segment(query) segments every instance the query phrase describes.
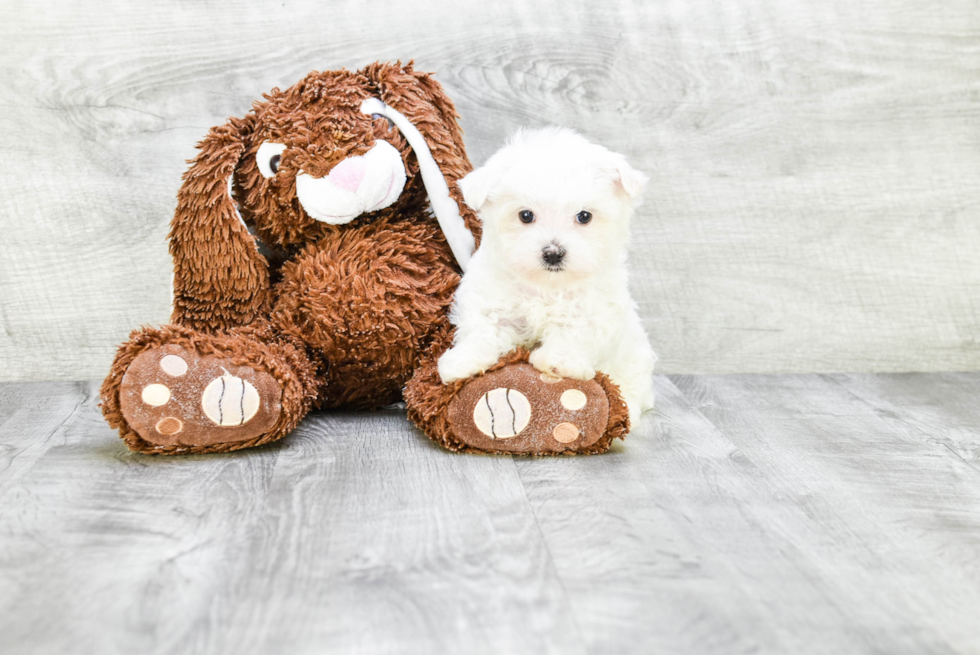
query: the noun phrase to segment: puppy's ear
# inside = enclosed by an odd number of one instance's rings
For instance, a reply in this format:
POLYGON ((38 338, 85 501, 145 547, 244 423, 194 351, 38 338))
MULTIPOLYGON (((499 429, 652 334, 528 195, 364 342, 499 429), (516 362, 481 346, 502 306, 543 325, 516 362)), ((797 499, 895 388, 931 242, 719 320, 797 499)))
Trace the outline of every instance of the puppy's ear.
POLYGON ((486 202, 510 167, 513 162, 515 155, 511 146, 506 146, 493 155, 483 166, 475 170, 460 180, 459 184, 464 200, 472 209, 479 211, 486 202))
POLYGON ((463 196, 464 202, 475 211, 479 211, 485 202, 490 190, 492 182, 491 177, 491 172, 485 167, 474 170, 460 180, 458 184, 463 196))
POLYGON ((635 205, 639 203, 640 197, 648 182, 648 176, 642 172, 632 167, 622 155, 616 155, 614 161, 615 179, 635 205))

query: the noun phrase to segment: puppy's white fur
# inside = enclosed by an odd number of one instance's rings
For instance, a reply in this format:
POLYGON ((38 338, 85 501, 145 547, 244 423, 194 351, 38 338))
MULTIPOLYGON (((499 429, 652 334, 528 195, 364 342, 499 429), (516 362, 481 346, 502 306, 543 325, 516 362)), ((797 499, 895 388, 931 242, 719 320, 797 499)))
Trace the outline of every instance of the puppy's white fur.
POLYGON ((643 411, 653 406, 652 374, 656 358, 628 291, 626 257, 630 221, 647 177, 630 167, 623 156, 603 148, 566 129, 521 130, 481 168, 464 177, 459 184, 467 204, 479 213, 483 226, 482 242, 455 294, 451 319, 457 330, 454 345, 439 359, 438 368, 444 384, 482 372, 515 347, 533 348, 529 362, 539 370, 570 378, 591 379, 601 369, 620 387, 634 426, 643 411), (545 249, 565 251, 559 266, 549 266, 543 255, 545 249), (526 225, 518 216, 526 210, 533 212, 534 221, 526 225), (583 210, 593 215, 586 225, 576 218, 583 210))

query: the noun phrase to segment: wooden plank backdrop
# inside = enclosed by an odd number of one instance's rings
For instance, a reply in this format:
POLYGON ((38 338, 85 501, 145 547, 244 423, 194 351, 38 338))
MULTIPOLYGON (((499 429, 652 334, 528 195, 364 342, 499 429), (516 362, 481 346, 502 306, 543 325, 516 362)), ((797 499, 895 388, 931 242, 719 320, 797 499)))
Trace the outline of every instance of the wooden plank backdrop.
POLYGON ((184 163, 207 128, 244 112, 263 91, 289 85, 309 71, 414 57, 419 68, 434 71, 458 105, 472 159, 479 164, 519 125, 564 124, 627 154, 652 182, 636 224, 631 254, 634 290, 665 372, 887 371, 980 369, 980 5, 974 0, 821 0, 666 0, 658 2, 481 1, 315 1, 197 3, 163 0, 153 3, 6 0, 0 7, 0 165, 0 380, 99 378, 106 372, 116 344, 137 324, 166 322, 169 312, 170 264, 164 239, 184 163))

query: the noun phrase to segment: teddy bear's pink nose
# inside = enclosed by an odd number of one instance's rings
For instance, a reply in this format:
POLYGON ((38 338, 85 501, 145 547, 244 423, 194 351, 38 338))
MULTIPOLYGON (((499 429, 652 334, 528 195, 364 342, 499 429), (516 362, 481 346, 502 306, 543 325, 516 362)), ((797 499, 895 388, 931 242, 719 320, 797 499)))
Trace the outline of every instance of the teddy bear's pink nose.
POLYGON ((356 192, 365 176, 366 170, 366 165, 363 157, 350 157, 337 164, 330 172, 328 177, 335 186, 350 192, 356 192))

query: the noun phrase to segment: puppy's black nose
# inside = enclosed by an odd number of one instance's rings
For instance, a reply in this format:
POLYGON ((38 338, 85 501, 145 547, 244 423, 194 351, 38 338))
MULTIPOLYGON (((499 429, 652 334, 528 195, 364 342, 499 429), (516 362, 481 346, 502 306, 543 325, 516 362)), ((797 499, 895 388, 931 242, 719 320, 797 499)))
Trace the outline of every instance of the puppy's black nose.
POLYGON ((555 244, 550 244, 542 249, 542 256, 545 263, 550 267, 556 267, 561 263, 566 253, 565 249, 555 244))

